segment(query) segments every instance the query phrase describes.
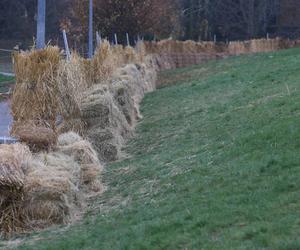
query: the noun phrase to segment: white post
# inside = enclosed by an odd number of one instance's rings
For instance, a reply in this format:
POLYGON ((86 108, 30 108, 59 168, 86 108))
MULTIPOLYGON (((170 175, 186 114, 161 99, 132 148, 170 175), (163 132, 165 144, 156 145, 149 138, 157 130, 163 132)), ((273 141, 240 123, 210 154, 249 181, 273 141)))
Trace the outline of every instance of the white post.
POLYGON ((118 45, 118 40, 116 32, 114 35, 115 43, 115 45, 118 45))
POLYGON ((66 57, 69 62, 71 56, 69 48, 68 43, 66 32, 67 31, 63 30, 63 36, 65 48, 66 53, 66 57))
POLYGON ((130 46, 129 34, 127 33, 126 32, 127 45, 128 46, 130 46))
POLYGON ((267 33, 267 40, 269 40, 269 33, 267 33))
POLYGON ((38 0, 38 9, 37 28, 37 49, 43 49, 45 46, 45 30, 46 12, 46 0, 38 0))
POLYGON ((217 41, 217 38, 215 34, 214 36, 214 43, 218 42, 217 41))
POLYGON ((100 34, 97 30, 96 34, 97 46, 99 47, 101 45, 102 39, 100 34))
POLYGON ((93 0, 89 0, 89 46, 88 57, 91 58, 93 57, 93 0))

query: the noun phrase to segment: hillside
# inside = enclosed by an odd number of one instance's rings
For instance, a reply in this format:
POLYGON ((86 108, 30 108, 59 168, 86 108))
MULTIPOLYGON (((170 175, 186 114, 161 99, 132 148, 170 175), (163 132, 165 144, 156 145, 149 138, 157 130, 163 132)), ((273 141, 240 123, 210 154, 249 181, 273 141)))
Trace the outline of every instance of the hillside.
POLYGON ((66 228, 57 228, 29 237, 20 249, 218 249, 300 249, 300 208, 299 194, 300 190, 300 105, 299 83, 300 79, 300 48, 278 52, 231 58, 198 66, 163 72, 160 77, 161 84, 168 86, 147 95, 142 104, 143 119, 138 126, 135 138, 129 142, 126 150, 131 158, 107 166, 103 180, 108 189, 100 198, 92 201, 88 213, 83 221, 66 228))

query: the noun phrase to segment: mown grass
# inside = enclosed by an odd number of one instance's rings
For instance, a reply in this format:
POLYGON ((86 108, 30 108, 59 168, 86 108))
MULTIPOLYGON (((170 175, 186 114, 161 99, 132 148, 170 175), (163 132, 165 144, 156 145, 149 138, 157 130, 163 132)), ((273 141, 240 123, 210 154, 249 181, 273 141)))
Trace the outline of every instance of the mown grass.
POLYGON ((160 80, 173 85, 147 95, 142 104, 142 111, 144 118, 137 128, 137 135, 128 145, 126 151, 131 154, 132 158, 107 166, 103 179, 109 189, 103 196, 93 201, 84 220, 66 229, 58 228, 32 236, 20 249, 300 249, 300 94, 299 90, 300 74, 300 48, 280 52, 238 57, 183 69, 169 71, 162 73, 160 80))

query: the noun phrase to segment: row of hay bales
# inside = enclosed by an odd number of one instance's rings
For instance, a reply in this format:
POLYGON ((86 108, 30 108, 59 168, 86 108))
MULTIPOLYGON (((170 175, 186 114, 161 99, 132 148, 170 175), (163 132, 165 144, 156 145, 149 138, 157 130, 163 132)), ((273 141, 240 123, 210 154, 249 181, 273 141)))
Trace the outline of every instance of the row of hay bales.
POLYGON ((105 40, 97 50, 93 59, 87 60, 74 53, 68 61, 64 59, 63 53, 56 47, 48 47, 43 50, 34 50, 14 54, 14 63, 16 78, 16 85, 12 99, 12 109, 13 121, 11 135, 19 139, 20 144, 0 146, 0 232, 2 236, 9 236, 17 232, 25 232, 46 227, 53 224, 66 223, 77 219, 84 209, 86 199, 92 195, 97 195, 103 191, 101 180, 101 172, 105 163, 122 158, 122 148, 127 139, 133 135, 136 122, 140 119, 139 104, 146 93, 156 89, 156 74, 159 69, 180 67, 190 63, 195 64, 200 63, 204 60, 232 55, 268 51, 297 46, 298 43, 276 39, 272 40, 256 40, 226 44, 198 43, 189 41, 183 42, 168 40, 155 43, 139 43, 136 48, 117 46, 111 46, 105 40), (180 55, 186 55, 185 60, 180 59, 180 55))
POLYGON ((12 112, 13 120, 11 135, 19 139, 20 144, 10 145, 0 145, 0 232, 2 236, 6 237, 19 232, 26 232, 46 227, 53 224, 67 223, 79 217, 85 206, 86 199, 92 195, 97 195, 103 191, 103 187, 101 183, 101 172, 105 163, 119 159, 122 155, 122 148, 127 139, 131 137, 137 120, 141 117, 139 113, 139 104, 145 93, 155 89, 157 68, 151 56, 147 56, 142 42, 136 48, 116 46, 112 47, 105 40, 97 50, 93 59, 87 60, 73 53, 69 61, 65 60, 61 51, 56 47, 48 47, 43 50, 35 50, 18 53, 14 55, 14 62, 16 77, 16 84, 12 99, 12 112))
POLYGON ((164 40, 157 42, 145 42, 146 52, 157 56, 155 56, 157 64, 160 69, 171 69, 205 62, 208 60, 215 59, 244 54, 248 54, 262 52, 267 52, 296 47, 300 45, 300 40, 289 40, 276 38, 274 39, 256 39, 245 41, 235 41, 227 43, 201 42, 189 41, 164 40))

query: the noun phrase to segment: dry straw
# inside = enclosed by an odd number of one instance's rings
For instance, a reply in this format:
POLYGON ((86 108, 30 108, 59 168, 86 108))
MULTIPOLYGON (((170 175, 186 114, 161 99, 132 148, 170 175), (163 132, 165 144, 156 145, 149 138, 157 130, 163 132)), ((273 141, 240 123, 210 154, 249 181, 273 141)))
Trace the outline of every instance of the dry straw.
POLYGON ((56 79, 59 92, 59 99, 60 113, 65 119, 77 117, 80 117, 80 104, 82 99, 83 93, 88 87, 87 81, 85 77, 83 59, 77 54, 73 52, 69 61, 61 60, 59 64, 57 75, 57 79, 56 79))
POLYGON ((22 122, 15 122, 12 128, 11 133, 11 134, 22 142, 27 144, 33 152, 37 152, 41 150, 46 150, 48 151, 56 145, 57 139, 57 134, 53 129, 45 127, 40 126, 36 126, 33 121, 29 121, 25 124, 22 120, 22 122))
POLYGON ((36 125, 50 125, 53 129, 55 126, 55 121, 59 110, 58 95, 57 72, 61 55, 60 54, 59 48, 50 46, 42 50, 35 50, 27 52, 23 52, 14 54, 14 66, 16 77, 16 84, 13 95, 12 104, 12 114, 15 121, 34 121, 36 125))
POLYGON ((155 88, 156 70, 153 60, 147 56, 144 45, 140 43, 136 48, 117 46, 111 47, 108 42, 103 42, 92 60, 86 60, 73 53, 69 61, 63 60, 57 47, 48 47, 44 50, 24 52, 15 55, 16 84, 12 104, 14 122, 12 132, 19 140, 29 145, 31 150, 37 152, 32 156, 27 147, 18 144, 11 148, 0 147, 0 170, 1 206, 3 213, 0 217, 1 232, 7 233, 25 231, 29 229, 38 229, 53 224, 71 222, 79 210, 83 208, 85 196, 102 193, 103 188, 100 177, 103 167, 98 158, 106 162, 119 159, 122 147, 127 139, 132 136, 135 123, 139 116, 139 110, 138 106, 145 93, 155 88), (73 132, 68 133, 58 136, 59 131, 80 130, 93 144, 73 132))
POLYGON ((26 217, 22 208, 22 201, 24 197, 24 192, 25 174, 28 169, 31 158, 31 154, 28 148, 20 144, 16 144, 14 145, 0 145, 0 211, 1 209, 0 218, 0 233, 3 237, 7 237, 11 236, 14 232, 22 232, 26 223, 26 217))

